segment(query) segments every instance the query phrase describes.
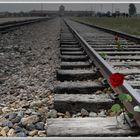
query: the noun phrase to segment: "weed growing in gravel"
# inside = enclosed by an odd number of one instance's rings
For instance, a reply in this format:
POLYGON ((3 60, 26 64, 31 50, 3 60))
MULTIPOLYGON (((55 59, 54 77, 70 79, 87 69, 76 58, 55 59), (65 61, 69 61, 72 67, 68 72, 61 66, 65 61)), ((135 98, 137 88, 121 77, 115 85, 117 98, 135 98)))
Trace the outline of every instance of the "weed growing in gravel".
POLYGON ((116 48, 120 50, 121 49, 123 49, 123 45, 122 47, 121 42, 118 35, 117 36, 116 34, 115 39, 116 48))
POLYGON ((99 54, 101 55, 100 56, 104 59, 106 58, 107 54, 103 52, 99 54))

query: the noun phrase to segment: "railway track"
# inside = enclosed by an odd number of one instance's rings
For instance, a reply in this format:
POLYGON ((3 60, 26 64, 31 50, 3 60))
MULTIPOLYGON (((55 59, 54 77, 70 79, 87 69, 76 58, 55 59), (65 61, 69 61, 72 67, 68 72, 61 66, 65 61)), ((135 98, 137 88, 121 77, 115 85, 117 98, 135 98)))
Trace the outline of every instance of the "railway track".
MULTIPOLYGON (((61 26, 60 45, 60 49, 61 55, 60 57, 61 61, 60 68, 57 72, 57 80, 55 87, 54 103, 54 107, 58 112, 57 118, 52 118, 48 119, 48 131, 47 129, 48 136, 136 136, 140 134, 139 125, 140 127, 140 113, 134 112, 134 118, 133 122, 126 114, 125 117, 126 122, 124 124, 124 117, 121 113, 119 116, 119 120, 122 127, 116 128, 116 120, 115 116, 110 114, 110 108, 115 101, 108 96, 112 93, 120 93, 124 92, 129 94, 133 97, 134 103, 124 103, 125 108, 132 113, 134 105, 140 105, 140 97, 138 91, 134 89, 125 81, 123 85, 119 88, 112 88, 106 81, 106 80, 110 74, 116 71, 109 64, 111 59, 110 58, 105 61, 101 58, 100 53, 108 52, 108 48, 114 53, 118 53, 113 51, 115 43, 110 42, 110 37, 112 38, 115 36, 108 34, 108 36, 100 33, 102 31, 94 30, 96 31, 94 35, 88 37, 86 33, 85 39, 73 28, 74 23, 66 22, 62 22, 61 26)), ((129 42, 127 47, 131 45, 137 46, 139 45, 132 42, 129 42)), ((113 57, 117 54, 112 54, 113 57)), ((123 50, 121 53, 123 54, 123 50)), ((139 73, 137 70, 137 74, 139 73)), ((134 49, 133 47, 130 48, 134 49)), ((107 56, 110 54, 108 53, 107 56)), ((117 64, 120 65, 120 63, 117 64)))
POLYGON ((16 29, 21 26, 22 26, 34 23, 46 20, 50 19, 48 18, 37 18, 35 19, 31 19, 18 21, 14 21, 3 23, 0 24, 0 33, 3 34, 16 29))
MULTIPOLYGON (((101 27, 100 26, 100 30, 96 30, 96 34, 94 39, 93 37, 92 39, 88 36, 85 35, 84 37, 87 42, 91 45, 94 50, 100 54, 104 53, 105 55, 104 59, 113 67, 113 69, 117 71, 118 72, 122 73, 127 76, 126 77, 127 82, 134 88, 136 89, 140 89, 140 83, 139 74, 140 76, 139 70, 140 64, 139 66, 140 60, 140 54, 139 50, 140 50, 139 38, 138 38, 134 40, 134 38, 127 34, 120 35, 119 41, 121 45, 122 48, 117 50, 115 42, 114 35, 113 35, 106 33, 105 33, 101 36, 100 37, 100 33, 103 32, 101 27), (129 37, 132 40, 128 40, 129 37), (126 36, 127 39, 125 39, 126 36), (122 38, 123 36, 124 38, 122 38), (136 42, 133 42, 134 41, 136 42)), ((110 33, 111 31, 109 30, 108 32, 110 33)), ((87 25, 86 23, 85 25, 87 25)), ((91 28, 91 25, 90 26, 91 28)), ((103 29, 104 31, 104 28, 103 29)))

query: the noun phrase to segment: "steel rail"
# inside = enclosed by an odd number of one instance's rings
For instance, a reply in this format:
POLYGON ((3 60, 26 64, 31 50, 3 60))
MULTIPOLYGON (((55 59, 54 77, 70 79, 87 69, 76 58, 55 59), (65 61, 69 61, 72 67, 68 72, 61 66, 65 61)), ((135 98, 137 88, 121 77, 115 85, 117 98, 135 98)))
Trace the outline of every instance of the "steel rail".
POLYGON ((139 105, 140 107, 140 93, 139 93, 128 84, 127 81, 124 81, 123 85, 116 88, 113 88, 108 79, 109 75, 110 75, 116 71, 100 56, 87 42, 86 42, 83 37, 81 37, 77 31, 70 25, 68 23, 65 19, 64 21, 69 28, 73 35, 76 37, 80 44, 84 49, 90 58, 99 69, 102 74, 107 80, 110 86, 111 86, 115 93, 119 94, 122 93, 126 93, 132 96, 133 100, 132 102, 123 102, 124 105, 127 110, 128 111, 133 113, 134 114, 134 118, 138 126, 140 127, 140 114, 139 112, 135 112, 134 110, 134 106, 139 105))
POLYGON ((4 23, 1 25, 0 26, 0 32, 4 32, 5 30, 12 29, 16 27, 17 27, 29 24, 42 21, 50 19, 51 18, 39 18, 35 19, 30 19, 21 21, 11 22, 8 24, 6 22, 6 26, 4 23))
POLYGON ((27 19, 21 20, 17 20, 13 21, 15 20, 11 21, 7 21, 0 23, 0 28, 2 26, 15 24, 18 23, 22 23, 22 22, 34 20, 38 19, 40 18, 36 18, 32 19, 27 19))
POLYGON ((105 32, 115 35, 118 35, 123 38, 133 41, 137 43, 140 43, 140 37, 138 36, 133 35, 129 34, 119 31, 108 28, 106 28, 99 26, 88 23, 87 23, 73 19, 70 19, 81 24, 87 25, 87 26, 98 29, 105 32))

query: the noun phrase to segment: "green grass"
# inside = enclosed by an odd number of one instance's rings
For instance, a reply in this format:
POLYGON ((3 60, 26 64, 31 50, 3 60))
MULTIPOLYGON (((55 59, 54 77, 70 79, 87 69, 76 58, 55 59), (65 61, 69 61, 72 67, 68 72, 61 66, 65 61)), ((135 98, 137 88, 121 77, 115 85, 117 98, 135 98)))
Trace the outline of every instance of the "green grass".
POLYGON ((75 17, 74 19, 88 23, 105 27, 112 29, 113 29, 124 32, 135 35, 140 36, 140 17, 130 17, 126 18, 120 17, 115 18, 109 17, 75 17))

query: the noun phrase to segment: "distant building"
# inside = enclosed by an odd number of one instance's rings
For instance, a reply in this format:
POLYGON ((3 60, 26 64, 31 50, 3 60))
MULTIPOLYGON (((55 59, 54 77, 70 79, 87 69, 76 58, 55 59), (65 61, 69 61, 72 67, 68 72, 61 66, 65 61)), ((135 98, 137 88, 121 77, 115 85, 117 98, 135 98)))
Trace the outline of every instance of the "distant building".
POLYGON ((62 4, 59 8, 59 16, 64 16, 65 12, 65 8, 62 4))

